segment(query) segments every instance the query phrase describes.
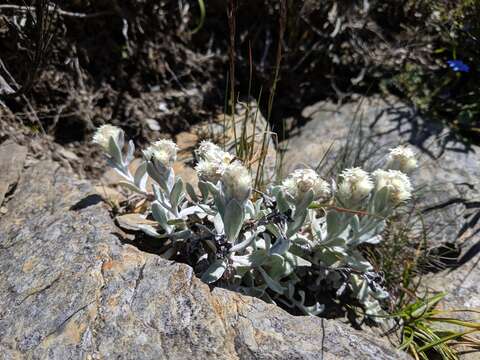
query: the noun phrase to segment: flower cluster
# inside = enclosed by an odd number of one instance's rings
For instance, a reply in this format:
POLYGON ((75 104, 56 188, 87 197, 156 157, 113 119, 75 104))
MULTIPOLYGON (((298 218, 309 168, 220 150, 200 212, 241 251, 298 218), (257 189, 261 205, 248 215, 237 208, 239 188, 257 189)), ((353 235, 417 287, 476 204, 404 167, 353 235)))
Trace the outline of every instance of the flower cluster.
POLYGON ((412 197, 412 187, 407 173, 418 166, 412 150, 401 146, 391 150, 384 167, 370 173, 358 167, 343 170, 330 184, 311 169, 296 170, 279 184, 272 184, 253 195, 251 174, 241 161, 211 142, 203 141, 195 152, 197 157, 198 189, 175 176, 173 165, 176 160, 177 145, 169 140, 160 140, 152 144, 143 152, 144 158, 134 175, 130 174, 129 165, 133 158, 134 146, 130 140, 124 153, 124 131, 109 125, 98 128, 93 140, 105 149, 110 163, 125 179, 121 185, 144 196, 151 204, 146 216, 156 225, 137 224, 138 229, 156 240, 164 258, 187 260, 206 283, 220 282, 249 295, 260 297, 269 302, 277 302, 311 315, 321 314, 325 307, 316 296, 320 294, 336 294, 343 297, 347 295, 361 304, 366 314, 374 316, 382 314, 382 301, 389 296, 378 281, 372 265, 364 255, 362 244, 377 245, 382 239, 387 219, 397 208, 412 197))
POLYGON ((337 193, 338 198, 345 204, 355 205, 359 203, 368 196, 374 187, 374 185, 369 174, 358 166, 354 168, 346 169, 338 176, 341 178, 338 188, 337 193))
POLYGON ((224 151, 218 146, 209 141, 202 141, 199 147, 196 151, 196 156, 200 159, 195 168, 201 180, 215 183, 219 181, 226 168, 235 158, 229 153, 224 151))
POLYGON ((405 173, 397 170, 385 170, 379 169, 372 173, 375 180, 375 185, 377 190, 380 190, 384 188, 387 188, 389 192, 389 198, 392 203, 396 204, 407 201, 411 198, 412 192, 412 186, 408 177, 405 173))
POLYGON ((118 140, 119 138, 123 138, 123 130, 117 127, 110 125, 104 125, 99 127, 95 134, 94 133, 93 142, 99 145, 106 150, 108 150, 110 139, 111 138, 118 140))
POLYGON ((308 191, 313 190, 314 200, 318 200, 320 199, 324 200, 329 198, 331 194, 330 185, 324 180, 312 169, 297 169, 286 178, 282 183, 282 185, 287 193, 294 198, 302 198, 308 191))
POLYGON ((405 173, 408 173, 416 169, 418 165, 415 155, 411 149, 403 146, 400 146, 395 148, 391 149, 387 159, 387 168, 394 170, 399 170, 405 173))
POLYGON ((157 161, 166 167, 171 167, 176 160, 177 152, 178 148, 176 144, 172 141, 167 139, 162 139, 155 142, 151 145, 143 152, 144 156, 148 161, 153 159, 157 161))

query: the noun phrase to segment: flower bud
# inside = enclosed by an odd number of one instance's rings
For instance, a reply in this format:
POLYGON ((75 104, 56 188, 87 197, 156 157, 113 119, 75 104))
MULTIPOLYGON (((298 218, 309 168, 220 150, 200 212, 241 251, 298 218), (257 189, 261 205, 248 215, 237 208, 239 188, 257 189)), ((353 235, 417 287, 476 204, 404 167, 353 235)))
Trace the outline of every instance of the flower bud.
POLYGON ((172 167, 176 159, 177 151, 178 147, 173 141, 165 139, 160 140, 155 142, 151 145, 143 152, 146 159, 150 160, 154 159, 160 163, 164 166, 168 168, 172 167))
POLYGON ((395 204, 405 201, 411 198, 412 193, 413 189, 408 176, 404 173, 400 171, 396 170, 383 170, 379 169, 374 172, 373 176, 375 180, 375 186, 377 191, 378 191, 386 187, 389 191, 390 201, 395 204))
POLYGON ((224 167, 226 168, 221 178, 223 190, 227 199, 227 203, 231 199, 235 199, 241 203, 247 200, 250 195, 251 191, 251 177, 248 171, 240 162, 236 161, 224 167))
MULTIPOLYGON (((108 125, 103 125, 99 127, 93 137, 93 142, 98 144, 108 151, 109 147, 110 138, 113 138, 117 142, 123 135, 123 130, 118 127, 106 124, 108 125)), ((121 145, 123 144, 118 144, 121 145)))
POLYGON ((386 164, 387 169, 399 170, 405 173, 408 173, 416 168, 417 168, 417 161, 413 152, 411 148, 406 147, 402 146, 398 146, 398 147, 391 149, 387 159, 387 166, 386 164))
POLYGON ((327 199, 331 194, 330 186, 325 180, 321 179, 319 175, 312 169, 298 169, 289 175, 282 183, 282 185, 287 193, 289 193, 292 197, 297 198, 304 196, 309 190, 312 190, 314 194, 314 200, 323 199, 327 199))
POLYGON ((368 196, 371 191, 374 187, 374 185, 368 173, 362 169, 358 167, 354 168, 346 169, 339 175, 341 179, 338 188, 337 195, 340 200, 345 203, 350 204, 357 204, 368 196))

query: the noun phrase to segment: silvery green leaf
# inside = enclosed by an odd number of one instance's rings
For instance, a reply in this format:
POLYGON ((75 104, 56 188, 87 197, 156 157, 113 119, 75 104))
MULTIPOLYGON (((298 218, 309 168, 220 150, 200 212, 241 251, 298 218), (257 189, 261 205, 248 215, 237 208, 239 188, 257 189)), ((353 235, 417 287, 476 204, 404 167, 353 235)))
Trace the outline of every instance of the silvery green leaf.
POLYGON ((267 252, 267 254, 270 250, 271 246, 271 242, 272 242, 270 234, 266 233, 264 233, 263 236, 264 244, 264 248, 267 252))
POLYGON ((268 260, 268 255, 266 251, 262 249, 260 249, 252 252, 248 257, 252 267, 254 267, 262 265, 268 260))
POLYGON ((227 204, 223 218, 225 232, 227 239, 227 241, 232 242, 236 239, 242 227, 244 221, 245 213, 244 209, 237 200, 233 199, 227 204))
POLYGON ((269 257, 268 262, 267 261, 269 272, 268 270, 268 275, 273 279, 280 279, 288 275, 293 271, 293 267, 288 262, 287 264, 285 260, 282 256, 278 255, 274 255, 269 257))
POLYGON ((255 233, 251 235, 245 237, 245 240, 235 245, 230 248, 229 252, 234 253, 232 252, 237 252, 245 249, 255 238, 257 234, 255 233))
POLYGON ((116 144, 118 145, 119 149, 123 149, 124 147, 125 141, 124 136, 125 138, 125 134, 123 130, 122 130, 118 132, 118 136, 115 140, 116 144))
POLYGON ((325 309, 325 305, 324 304, 316 303, 315 304, 311 306, 307 306, 303 305, 303 304, 299 306, 300 309, 305 312, 305 314, 312 316, 317 316, 322 313, 325 309))
POLYGON ((168 219, 167 217, 166 210, 156 201, 154 201, 151 206, 152 215, 154 218, 167 233, 171 233, 173 229, 168 223, 168 219))
POLYGON ((147 172, 150 177, 161 187, 163 191, 169 192, 166 181, 166 174, 162 174, 159 170, 154 163, 154 161, 147 161, 147 172))
POLYGON ((223 217, 225 210, 225 206, 226 206, 223 194, 216 186, 209 182, 206 182, 209 192, 212 193, 214 200, 215 205, 222 216, 223 217))
POLYGON ((304 211, 300 213, 298 213, 296 209, 295 214, 293 221, 288 223, 287 237, 290 237, 294 235, 304 224, 307 214, 307 212, 305 208, 304 211))
POLYGON ((165 236, 158 233, 152 226, 143 224, 139 224, 138 227, 141 231, 150 236, 158 238, 164 238, 165 236))
POLYGON ((329 211, 326 217, 328 238, 337 237, 341 235, 346 235, 345 233, 348 229, 349 224, 348 223, 348 216, 339 212, 335 211, 329 211))
MULTIPOLYGON (((174 172, 172 168, 166 168, 167 170, 167 184, 169 191, 171 191, 175 184, 175 176, 174 172)), ((183 187, 183 182, 182 184, 182 189, 183 187)))
POLYGON ((224 232, 224 224, 222 219, 220 213, 218 213, 214 216, 213 220, 214 226, 217 234, 223 234, 224 232))
POLYGON ((147 174, 147 166, 146 162, 142 162, 138 167, 135 172, 134 179, 134 183, 137 187, 143 191, 147 190, 146 189, 146 185, 148 177, 147 174))
POLYGON ((360 222, 358 216, 359 215, 354 215, 352 218, 350 223, 352 231, 355 237, 359 232, 360 230, 360 222))
POLYGON ((202 281, 209 284, 215 282, 221 278, 225 271, 227 267, 226 260, 218 259, 212 263, 202 276, 202 281))
POLYGON ((119 185, 137 193, 139 193, 145 195, 145 192, 143 191, 133 184, 127 181, 119 181, 118 184, 119 185))
POLYGON ((311 262, 308 261, 304 259, 299 256, 295 255, 290 252, 286 252, 284 255, 285 259, 289 262, 296 267, 309 267, 312 265, 311 262))
POLYGON ((350 279, 350 286, 357 299, 362 303, 363 303, 367 300, 368 296, 368 290, 369 290, 367 282, 362 278, 357 275, 352 275, 350 279))
POLYGON ((183 183, 182 178, 178 177, 176 182, 171 191, 170 196, 170 203, 173 209, 177 208, 179 202, 183 196, 183 183))
POLYGON ((241 256, 231 255, 232 265, 234 268, 241 267, 245 267, 250 268, 254 266, 254 265, 251 258, 250 259, 250 255, 245 255, 241 256))
POLYGON ((383 187, 383 188, 376 192, 373 197, 373 207, 372 212, 380 214, 381 213, 382 213, 389 208, 388 207, 390 192, 388 188, 387 187, 383 187))
POLYGON ((353 251, 346 259, 347 262, 349 266, 353 269, 357 271, 363 272, 370 271, 373 269, 372 265, 357 251, 353 251))
POLYGON ((381 235, 367 236, 363 235, 365 236, 360 237, 360 243, 363 243, 376 244, 380 243, 382 240, 383 239, 381 235))
POLYGON ((286 289, 282 287, 280 283, 272 279, 262 267, 258 267, 258 269, 265 281, 269 288, 278 293, 279 294, 283 294, 286 289))
POLYGON ((208 197, 209 193, 209 188, 206 182, 200 181, 199 180, 198 185, 199 189, 202 195, 203 201, 206 201, 208 197))
POLYGON ((133 142, 131 139, 128 143, 127 147, 127 151, 125 159, 125 163, 128 164, 133 160, 134 156, 135 147, 133 142))
POLYGON ((307 208, 313 201, 314 197, 314 193, 312 189, 311 189, 306 193, 301 198, 297 199, 295 206, 296 206, 295 213, 300 212, 298 213, 302 213, 305 212, 307 208))
POLYGON ((284 236, 279 236, 281 237, 277 237, 275 242, 272 246, 269 251, 269 255, 271 256, 275 254, 282 255, 286 252, 287 252, 290 247, 291 243, 290 239, 284 236))
POLYGON ((155 198, 158 201, 164 201, 164 197, 162 192, 158 185, 154 184, 152 184, 152 186, 155 198))
POLYGON ((197 206, 191 206, 181 210, 178 217, 183 219, 193 214, 198 213, 204 213, 204 211, 201 207, 197 206))
POLYGON ((193 202, 198 203, 199 201, 199 200, 195 191, 193 187, 190 183, 187 182, 185 185, 186 185, 186 190, 190 198, 193 202))
POLYGON ((108 152, 109 154, 115 162, 117 164, 123 166, 123 162, 121 150, 119 146, 113 137, 109 137, 108 148, 108 152))
POLYGON ((255 208, 253 203, 249 200, 248 199, 245 203, 245 205, 246 213, 250 215, 250 217, 254 217, 255 215, 255 208))
POLYGON ((284 192, 281 190, 280 190, 276 192, 275 198, 277 203, 277 207, 280 212, 283 213, 287 212, 290 208, 290 206, 287 200, 286 200, 284 192))

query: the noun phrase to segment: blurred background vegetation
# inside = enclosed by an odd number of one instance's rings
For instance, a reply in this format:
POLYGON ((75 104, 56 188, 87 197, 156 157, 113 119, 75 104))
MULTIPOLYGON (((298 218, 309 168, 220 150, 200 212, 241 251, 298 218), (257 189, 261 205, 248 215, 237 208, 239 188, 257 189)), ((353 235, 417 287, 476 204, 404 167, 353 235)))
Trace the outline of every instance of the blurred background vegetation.
MULTIPOLYGON (((425 117, 451 128, 458 140, 480 142, 479 72, 477 64, 480 59, 480 2, 476 0, 288 0, 285 19, 280 16, 280 0, 190 0, 166 1, 78 0, 66 2, 38 0, 34 1, 5 1, 0 7, 0 92, 9 114, 3 114, 4 127, 9 116, 22 123, 31 131, 46 132, 61 144, 85 143, 96 126, 106 123, 119 124, 140 143, 159 136, 157 132, 172 134, 188 129, 192 124, 224 110, 229 72, 229 56, 234 54, 236 98, 242 100, 252 97, 258 100, 265 114, 278 63, 279 79, 270 121, 273 129, 283 137, 302 122, 301 111, 307 105, 323 99, 344 102, 354 95, 393 94, 415 107, 425 117), (229 5, 234 8, 235 30, 227 15, 229 5), (448 61, 461 61, 466 68, 450 67, 448 61), (281 46, 281 62, 277 61, 279 41, 281 46)), ((0 128, 0 136, 6 136, 6 130, 0 128)))

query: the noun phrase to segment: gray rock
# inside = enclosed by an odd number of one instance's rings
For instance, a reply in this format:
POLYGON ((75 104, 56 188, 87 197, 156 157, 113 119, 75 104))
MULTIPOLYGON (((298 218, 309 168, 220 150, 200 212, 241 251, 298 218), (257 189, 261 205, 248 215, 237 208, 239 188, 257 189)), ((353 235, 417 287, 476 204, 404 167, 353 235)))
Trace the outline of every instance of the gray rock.
POLYGON ((122 242, 121 232, 113 224, 105 207, 89 183, 75 179, 70 173, 52 162, 44 161, 33 165, 23 173, 14 195, 8 203, 8 213, 0 219, 0 352, 4 359, 283 359, 408 359, 408 355, 396 351, 386 341, 355 330, 339 322, 311 317, 293 317, 279 308, 256 299, 218 288, 212 290, 196 278, 189 266, 171 262, 122 242))
POLYGON ((12 142, 5 142, 0 145, 0 207, 5 199, 5 196, 11 188, 17 181, 25 161, 27 153, 27 149, 24 147, 12 142))

